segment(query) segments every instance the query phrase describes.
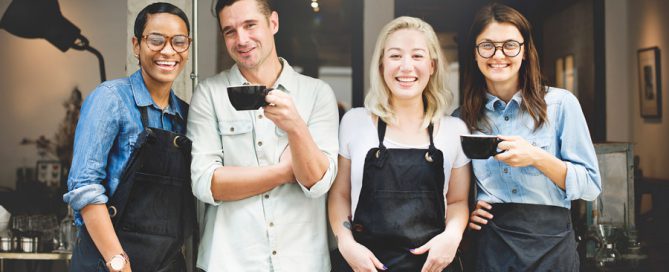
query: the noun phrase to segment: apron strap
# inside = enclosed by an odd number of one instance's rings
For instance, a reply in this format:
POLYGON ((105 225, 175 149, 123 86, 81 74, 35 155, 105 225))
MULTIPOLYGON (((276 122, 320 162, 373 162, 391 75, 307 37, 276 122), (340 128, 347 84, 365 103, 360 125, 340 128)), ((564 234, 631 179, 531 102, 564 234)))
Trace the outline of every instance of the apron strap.
POLYGON ((383 143, 385 136, 386 129, 387 125, 386 124, 382 119, 383 118, 378 117, 378 121, 377 128, 379 143, 379 149, 383 150, 386 149, 386 148, 383 143))
POLYGON ((141 106, 143 107, 139 107, 139 108, 141 115, 141 121, 144 128, 150 127, 147 125, 149 124, 148 119, 148 114, 147 107, 145 106, 141 106))
POLYGON ((430 122, 430 123, 428 126, 428 131, 430 142, 429 148, 431 152, 432 152, 436 150, 436 148, 434 144, 433 135, 434 127, 432 122, 430 122))

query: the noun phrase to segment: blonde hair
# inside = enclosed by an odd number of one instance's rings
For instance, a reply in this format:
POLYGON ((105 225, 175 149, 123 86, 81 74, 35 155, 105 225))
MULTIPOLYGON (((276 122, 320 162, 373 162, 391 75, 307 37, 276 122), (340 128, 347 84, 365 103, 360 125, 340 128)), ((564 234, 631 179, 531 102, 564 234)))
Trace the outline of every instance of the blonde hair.
POLYGON ((390 35, 399 30, 407 29, 421 32, 424 36, 428 47, 429 55, 434 64, 435 72, 431 75, 427 85, 423 91, 423 98, 425 103, 423 123, 423 127, 427 127, 430 122, 436 122, 442 117, 453 99, 451 91, 446 88, 444 77, 446 73, 445 67, 446 63, 445 59, 442 54, 438 39, 433 29, 429 24, 422 20, 414 17, 403 16, 395 19, 385 25, 377 39, 370 66, 370 88, 365 100, 365 107, 387 123, 394 124, 396 120, 395 112, 390 104, 390 99, 391 93, 382 75, 382 60, 384 56, 385 43, 390 35))

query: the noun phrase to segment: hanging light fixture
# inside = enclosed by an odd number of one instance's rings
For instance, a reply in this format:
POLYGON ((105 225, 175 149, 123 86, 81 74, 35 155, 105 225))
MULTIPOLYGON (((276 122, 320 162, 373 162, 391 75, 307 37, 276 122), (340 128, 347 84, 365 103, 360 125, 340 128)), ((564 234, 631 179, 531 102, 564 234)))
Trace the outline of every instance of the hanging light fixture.
POLYGON ((100 77, 101 81, 106 81, 104 62, 102 55, 99 51, 89 45, 88 39, 81 34, 81 30, 71 22, 63 17, 57 0, 14 0, 8 7, 0 21, 0 27, 13 34, 19 37, 26 38, 43 38, 63 52, 65 52, 70 48, 82 51, 88 51, 92 53, 98 58, 100 71, 100 77))

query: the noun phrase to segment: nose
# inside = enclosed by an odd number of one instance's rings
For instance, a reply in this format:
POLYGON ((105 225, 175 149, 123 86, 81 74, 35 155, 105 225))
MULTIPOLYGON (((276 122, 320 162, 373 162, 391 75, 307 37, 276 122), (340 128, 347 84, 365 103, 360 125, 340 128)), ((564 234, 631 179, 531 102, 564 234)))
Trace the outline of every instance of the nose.
POLYGON ((243 46, 245 45, 250 41, 248 32, 242 29, 239 29, 237 33, 237 41, 240 46, 243 46))
POLYGON ((496 46, 495 49, 495 51, 492 57, 495 58, 504 58, 506 57, 503 51, 503 47, 501 46, 496 46))
POLYGON ((412 68, 411 59, 407 57, 403 57, 405 58, 402 58, 400 66, 400 71, 410 71, 412 68))
POLYGON ((165 54, 167 55, 176 53, 176 52, 173 47, 171 41, 171 39, 166 39, 165 44, 161 50, 160 52, 161 54, 165 54))

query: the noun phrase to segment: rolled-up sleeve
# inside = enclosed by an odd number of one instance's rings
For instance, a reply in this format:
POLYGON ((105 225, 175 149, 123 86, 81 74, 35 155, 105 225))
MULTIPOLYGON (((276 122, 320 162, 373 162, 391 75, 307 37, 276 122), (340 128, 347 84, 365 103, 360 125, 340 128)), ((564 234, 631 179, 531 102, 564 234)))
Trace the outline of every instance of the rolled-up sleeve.
POLYGON ((198 85, 193 95, 189 109, 187 129, 187 135, 192 141, 192 157, 191 168, 192 190, 195 197, 206 204, 217 205, 221 203, 214 200, 211 190, 211 182, 214 171, 223 164, 223 151, 219 136, 218 125, 214 108, 210 84, 205 81, 198 85))
POLYGON ((108 199, 105 193, 105 187, 101 184, 107 177, 106 169, 110 150, 119 133, 120 126, 118 117, 121 101, 114 91, 105 86, 101 85, 88 96, 83 105, 75 134, 73 159, 68 178, 68 192, 63 196, 63 200, 67 203, 77 212, 90 204, 100 204, 107 203, 108 199))
POLYGON ((322 196, 328 192, 334 180, 337 170, 337 160, 339 144, 338 139, 339 115, 335 96, 330 86, 321 81, 315 90, 317 93, 311 115, 307 123, 311 136, 318 147, 326 156, 329 162, 328 167, 323 177, 310 188, 306 188, 302 184, 298 183, 307 197, 314 198, 322 196))
POLYGON ((589 132, 586 121, 578 101, 573 95, 570 94, 565 96, 561 104, 558 120, 558 134, 560 138, 560 147, 559 154, 567 167, 567 171, 565 184, 566 188, 566 196, 567 200, 571 200, 582 199, 588 201, 594 200, 601 192, 601 180, 596 153, 589 132))

